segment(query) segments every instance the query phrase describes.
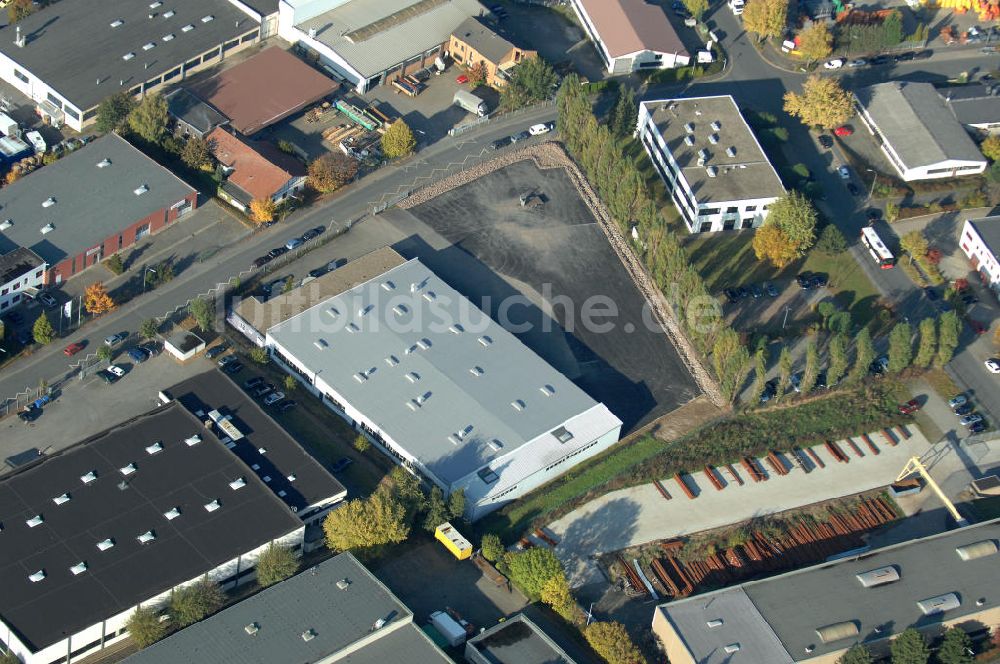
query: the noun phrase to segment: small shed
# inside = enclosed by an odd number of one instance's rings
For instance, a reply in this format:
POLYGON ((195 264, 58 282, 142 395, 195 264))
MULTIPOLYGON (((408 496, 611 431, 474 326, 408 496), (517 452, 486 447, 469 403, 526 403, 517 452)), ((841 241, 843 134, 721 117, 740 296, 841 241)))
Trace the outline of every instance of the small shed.
POLYGON ((435 531, 435 538, 443 543, 444 545, 457 559, 462 560, 469 558, 472 554, 472 544, 454 528, 449 522, 445 522, 437 527, 435 531))
POLYGON ((188 330, 178 329, 165 340, 164 345, 164 349, 172 356, 179 361, 184 362, 189 360, 205 349, 206 344, 204 340, 188 330))

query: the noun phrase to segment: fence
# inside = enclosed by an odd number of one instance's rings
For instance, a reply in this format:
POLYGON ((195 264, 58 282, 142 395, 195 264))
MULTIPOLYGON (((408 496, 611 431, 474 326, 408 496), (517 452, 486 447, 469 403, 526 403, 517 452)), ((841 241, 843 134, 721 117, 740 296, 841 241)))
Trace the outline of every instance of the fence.
POLYGON ((462 125, 453 128, 449 130, 449 136, 454 136, 459 135, 471 129, 496 120, 516 117, 525 113, 542 108, 555 106, 555 98, 551 98, 510 112, 501 112, 485 117, 474 120, 462 125))

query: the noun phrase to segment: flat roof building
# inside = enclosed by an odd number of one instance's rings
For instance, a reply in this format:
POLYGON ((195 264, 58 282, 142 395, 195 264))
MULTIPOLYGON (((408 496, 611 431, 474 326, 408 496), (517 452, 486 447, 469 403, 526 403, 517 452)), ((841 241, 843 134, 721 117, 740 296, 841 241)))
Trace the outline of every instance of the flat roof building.
POLYGON ((476 0, 281 0, 279 15, 279 33, 284 39, 313 53, 327 70, 345 80, 360 93, 432 64, 441 54, 453 31, 468 17, 485 15, 486 9, 476 0))
POLYGON ((931 83, 892 81, 854 90, 855 103, 859 116, 901 178, 906 181, 947 178, 983 173, 988 163, 965 129, 931 83))
POLYGON ((1000 128, 1000 85, 991 85, 980 83, 971 83, 966 85, 943 88, 937 90, 960 124, 968 130, 972 130, 988 133, 996 133, 1000 128))
POLYGON ((278 662, 312 662, 316 664, 345 660, 353 664, 448 664, 452 661, 414 624, 412 612, 349 553, 342 553, 180 631, 124 660, 128 664, 174 664, 181 661, 202 664, 274 664, 278 662))
POLYGON ((0 544, 4 552, 0 567, 0 641, 26 664, 72 663, 126 637, 125 623, 137 605, 162 605, 174 588, 208 577, 229 588, 252 579, 256 556, 272 542, 300 549, 305 526, 274 493, 197 418, 178 404, 168 404, 117 426, 0 479, 0 544))
POLYGON ((686 66, 690 63, 690 55, 666 15, 661 5, 640 0, 570 0, 570 4, 598 52, 608 72, 614 75, 623 75, 638 71, 686 66))
POLYGON ((797 662, 832 664, 852 645, 863 642, 877 658, 888 655, 889 640, 905 629, 913 626, 934 638, 946 627, 958 625, 968 630, 998 624, 1000 616, 1000 580, 997 570, 1000 519, 875 550, 853 557, 664 604, 655 609, 652 628, 673 664, 721 664, 738 661, 778 664, 797 662))
POLYGON ((465 648, 465 660, 471 664, 576 664, 573 660, 533 622, 523 614, 519 614, 490 628, 467 641, 465 648))
POLYGON ((0 256, 0 313, 5 312, 10 308, 19 304, 27 297, 31 296, 41 288, 44 283, 46 264, 35 252, 24 247, 17 247, 0 256))
POLYGON ((973 270, 979 273, 981 279, 995 292, 1000 294, 1000 216, 994 216, 977 219, 965 220, 959 242, 960 247, 969 260, 973 270))
POLYGON ((701 232, 755 228, 765 221, 769 204, 786 193, 778 175, 731 96, 721 96, 669 99, 642 102, 639 107, 638 136, 690 232, 701 232))
POLYGON ((63 0, 38 10, 11 27, 11 35, 0 41, 0 77, 35 101, 41 114, 56 123, 64 123, 78 131, 95 120, 97 107, 103 99, 124 89, 134 96, 158 89, 165 83, 182 81, 190 73, 218 63, 224 58, 259 39, 260 25, 239 3, 225 0, 175 0, 157 5, 146 0, 119 0, 113 3, 82 0, 63 0))
POLYGON ((285 295, 283 303, 237 307, 238 314, 229 318, 239 329, 254 328, 247 336, 262 341, 273 357, 309 386, 326 404, 375 441, 380 449, 424 475, 447 493, 463 487, 468 501, 468 517, 477 519, 616 443, 622 422, 433 273, 417 259, 404 260, 390 249, 381 249, 285 295), (396 264, 380 273, 366 265, 396 264), (250 319, 266 321, 267 328, 258 328, 250 319), (285 303, 287 314, 272 314, 285 303), (326 279, 345 288, 325 287, 326 279))
POLYGON ((175 122, 175 134, 205 138, 211 131, 217 127, 228 124, 228 118, 185 88, 177 88, 165 96, 168 106, 168 112, 175 122))
POLYGON ((60 283, 122 249, 176 221, 196 208, 198 192, 114 133, 110 133, 4 187, 0 192, 0 251, 7 252, 18 246, 30 248, 47 264, 46 283, 60 283))
POLYGON ((485 83, 496 88, 504 87, 512 74, 513 69, 525 59, 537 57, 537 52, 520 48, 476 17, 470 17, 461 23, 452 33, 447 49, 455 62, 470 67, 481 65, 485 72, 485 83))

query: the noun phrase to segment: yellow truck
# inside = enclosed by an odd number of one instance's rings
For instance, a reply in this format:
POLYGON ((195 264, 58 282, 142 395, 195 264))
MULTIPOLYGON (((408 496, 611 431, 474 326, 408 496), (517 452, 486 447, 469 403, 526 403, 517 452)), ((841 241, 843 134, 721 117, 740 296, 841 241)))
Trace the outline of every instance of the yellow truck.
POLYGON ((472 544, 453 527, 449 522, 445 522, 437 527, 435 531, 435 538, 443 543, 446 548, 459 560, 467 559, 471 557, 473 550, 472 544))

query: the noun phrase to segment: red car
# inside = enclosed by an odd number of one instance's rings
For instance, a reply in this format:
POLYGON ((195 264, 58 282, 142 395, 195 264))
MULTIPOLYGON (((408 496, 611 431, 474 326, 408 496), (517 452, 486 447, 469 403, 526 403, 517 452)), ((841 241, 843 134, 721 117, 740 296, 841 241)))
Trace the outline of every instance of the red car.
POLYGON ((972 328, 973 332, 977 335, 981 335, 987 332, 987 327, 982 323, 976 320, 969 319, 969 323, 972 328))
POLYGON ((900 405, 898 409, 900 413, 906 415, 910 415, 919 410, 920 406, 919 402, 915 399, 909 401, 904 404, 900 405))
POLYGON ((63 351, 64 355, 68 356, 72 356, 84 349, 84 344, 79 342, 75 342, 67 346, 63 351))
POLYGON ((844 137, 852 135, 855 131, 849 126, 845 125, 835 128, 834 132, 837 136, 844 137))
POLYGON ((460 74, 456 79, 456 83, 460 84, 464 84, 468 83, 469 79, 467 75, 465 74, 460 74))

